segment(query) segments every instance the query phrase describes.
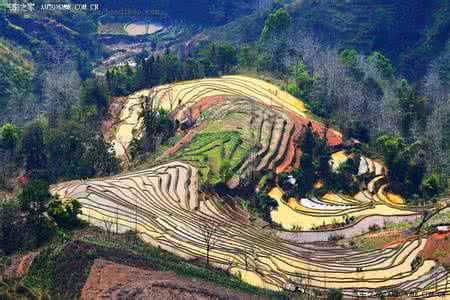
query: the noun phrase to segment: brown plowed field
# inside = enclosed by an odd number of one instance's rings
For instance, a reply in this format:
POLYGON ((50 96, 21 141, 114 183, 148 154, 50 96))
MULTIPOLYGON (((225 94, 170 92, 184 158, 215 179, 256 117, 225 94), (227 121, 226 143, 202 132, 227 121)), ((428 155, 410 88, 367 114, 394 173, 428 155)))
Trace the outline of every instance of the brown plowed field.
POLYGON ((82 290, 80 299, 84 300, 105 299, 159 299, 163 300, 190 299, 194 300, 225 299, 259 299, 255 297, 242 293, 236 292, 205 282, 189 278, 182 277, 170 272, 166 272, 152 271, 119 264, 100 259, 96 259, 91 268, 89 276, 82 290))

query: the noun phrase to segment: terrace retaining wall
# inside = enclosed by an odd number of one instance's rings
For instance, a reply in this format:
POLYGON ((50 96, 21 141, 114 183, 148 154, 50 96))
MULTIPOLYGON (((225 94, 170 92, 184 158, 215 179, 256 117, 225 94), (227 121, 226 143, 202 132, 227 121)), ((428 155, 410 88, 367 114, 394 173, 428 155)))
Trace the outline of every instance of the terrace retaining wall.
POLYGON ((376 225, 383 227, 387 223, 398 223, 406 221, 413 222, 422 217, 419 213, 414 215, 390 216, 384 216, 374 215, 366 217, 349 226, 336 229, 321 231, 302 231, 298 232, 286 231, 279 231, 278 236, 283 239, 294 242, 304 243, 328 241, 330 237, 338 235, 347 238, 351 238, 351 237, 369 232, 369 226, 376 225))

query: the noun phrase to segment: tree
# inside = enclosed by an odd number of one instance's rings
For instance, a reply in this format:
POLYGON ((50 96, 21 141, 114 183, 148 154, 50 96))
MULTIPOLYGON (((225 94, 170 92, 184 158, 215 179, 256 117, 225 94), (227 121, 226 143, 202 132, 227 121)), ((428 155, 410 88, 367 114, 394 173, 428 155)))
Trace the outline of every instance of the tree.
POLYGON ((405 145, 398 136, 382 136, 376 140, 381 149, 388 171, 387 175, 389 180, 389 186, 391 190, 402 195, 407 198, 413 195, 423 195, 424 191, 420 189, 424 186, 423 181, 427 167, 423 152, 423 144, 418 142, 410 145, 405 145))
POLYGON ((343 294, 341 290, 335 289, 329 289, 327 293, 327 300, 339 300, 343 299, 343 294))
POLYGON ((13 190, 15 185, 11 179, 15 177, 16 165, 16 149, 19 142, 20 134, 20 130, 10 123, 5 123, 0 129, 0 189, 5 188, 11 191, 13 190))
POLYGON ((94 176, 107 176, 116 173, 119 169, 119 164, 112 145, 104 140, 104 137, 95 132, 92 128, 88 128, 74 121, 70 121, 59 127, 52 129, 47 132, 47 141, 45 149, 48 159, 49 180, 54 181, 59 179, 63 179, 67 180, 79 178, 86 178, 94 176))
POLYGON ((278 207, 278 202, 277 202, 264 192, 260 192, 255 194, 254 199, 255 204, 258 210, 262 213, 263 217, 266 221, 271 222, 271 211, 277 209, 278 207))
POLYGON ((257 55, 256 49, 250 45, 242 45, 240 49, 238 59, 240 67, 247 69, 252 69, 256 66, 256 62, 255 58, 257 55))
POLYGON ((302 154, 300 160, 300 169, 298 175, 296 179, 297 188, 297 192, 300 196, 304 196, 312 190, 316 179, 315 173, 316 171, 314 165, 314 157, 315 139, 311 122, 305 127, 301 138, 301 142, 300 147, 302 154))
MULTIPOLYGON (((48 130, 47 141, 45 148, 48 159, 48 164, 49 176, 51 181, 56 181, 57 178, 63 178, 67 180, 77 178, 80 174, 82 162, 81 158, 83 153, 83 145, 84 141, 87 137, 87 133, 81 126, 74 122, 69 122, 59 127, 48 130)), ((93 174, 83 174, 88 175, 95 175, 93 174)))
POLYGON ((23 243, 23 232, 21 227, 22 219, 21 213, 16 201, 8 201, 6 202, 0 202, 0 252, 7 255, 11 254, 15 252, 22 247, 23 243))
POLYGON ((51 196, 48 190, 48 185, 45 181, 39 180, 33 180, 18 194, 18 200, 20 204, 21 210, 27 214, 27 219, 29 222, 42 223, 45 217, 45 213, 47 209, 47 205, 51 198, 51 196))
POLYGON ((263 30, 261 36, 261 41, 267 41, 274 36, 286 36, 290 28, 291 24, 291 18, 288 12, 283 8, 279 8, 278 10, 268 16, 265 22, 263 30))
POLYGON ((105 140, 102 136, 97 135, 94 137, 90 138, 84 152, 82 156, 83 161, 86 161, 85 165, 91 167, 95 172, 95 176, 109 176, 118 173, 120 169, 119 160, 117 159, 113 145, 105 140))
POLYGON ((411 131, 416 121, 418 122, 420 128, 425 128, 426 122, 426 112, 425 99, 417 95, 414 88, 409 86, 408 82, 404 79, 400 81, 399 86, 397 92, 398 101, 400 109, 400 131, 403 138, 407 143, 411 143, 414 137, 412 135, 411 131))
POLYGON ((204 219, 200 225, 201 232, 206 249, 206 263, 208 267, 210 263, 210 252, 215 248, 219 238, 223 233, 222 226, 219 222, 214 220, 204 219))
POLYGON ((203 65, 204 73, 208 76, 213 76, 214 73, 226 74, 231 72, 232 68, 238 64, 238 54, 236 50, 232 45, 225 43, 208 43, 208 44, 200 46, 197 55, 198 61, 203 65))
POLYGON ((367 63, 372 65, 375 66, 382 75, 385 80, 391 80, 393 79, 395 74, 394 69, 388 58, 384 56, 379 52, 375 51, 368 57, 367 58, 367 63))
POLYGON ((0 148, 2 148, 8 150, 12 152, 15 150, 17 145, 19 141, 20 133, 19 129, 17 128, 13 125, 9 123, 7 123, 0 127, 0 148))
POLYGON ((238 64, 238 58, 236 50, 230 45, 223 43, 218 44, 212 44, 208 49, 208 56, 211 60, 218 68, 221 73, 225 74, 229 73, 232 67, 238 64))
POLYGON ((311 101, 310 97, 313 89, 314 84, 319 78, 316 76, 310 74, 303 62, 299 62, 291 65, 289 70, 291 75, 295 80, 296 85, 300 90, 299 96, 307 101, 311 101))
POLYGON ((319 139, 318 138, 317 145, 315 151, 318 158, 317 169, 317 176, 321 179, 322 179, 325 184, 326 185, 330 184, 332 174, 332 170, 330 165, 331 157, 331 153, 327 143, 326 135, 325 138, 319 139))
POLYGON ((288 12, 284 8, 280 8, 275 12, 269 15, 266 20, 260 39, 260 46, 264 54, 261 61, 268 67, 270 71, 279 72, 285 71, 285 60, 287 56, 287 45, 288 35, 291 25, 291 18, 288 12))
POLYGON ((197 59, 190 57, 185 60, 185 61, 183 65, 183 80, 188 80, 197 79, 205 77, 204 72, 203 66, 201 64, 197 59))
POLYGON ((156 91, 150 90, 149 96, 145 96, 143 101, 144 123, 143 150, 147 152, 153 151, 156 147, 158 141, 156 136, 157 132, 158 122, 158 113, 160 106, 159 100, 156 96, 156 91))
POLYGON ((17 170, 16 161, 11 151, 0 148, 0 190, 5 189, 11 192, 13 191, 16 185, 15 179, 15 173, 17 170))
POLYGON ((431 198, 435 196, 440 192, 441 188, 441 181, 438 175, 439 174, 434 173, 424 179, 421 185, 421 189, 426 197, 431 198))
POLYGON ((362 79, 363 75, 364 75, 360 67, 360 59, 359 54, 356 49, 350 48, 352 49, 345 49, 340 52, 339 57, 342 62, 349 68, 352 73, 353 76, 358 79, 362 79))
MULTIPOLYGON (((157 96, 156 90, 151 90, 148 96, 143 96, 144 132, 142 140, 137 140, 133 143, 132 152, 136 154, 142 151, 146 153, 149 152, 154 151, 159 144, 165 141, 174 134, 176 127, 174 122, 171 118, 169 112, 161 108, 159 100, 157 96)), ((171 103, 172 106, 175 103, 171 103)))
POLYGON ((109 95, 107 87, 102 83, 95 79, 90 78, 83 82, 80 94, 80 98, 82 105, 86 106, 93 105, 97 108, 97 111, 101 117, 107 110, 109 102, 109 95))
POLYGON ((64 202, 57 198, 55 198, 49 203, 47 211, 49 216, 56 224, 59 228, 70 229, 76 228, 80 223, 78 217, 81 213, 81 206, 80 202, 75 199, 73 200, 64 202))
POLYGON ((161 84, 170 83, 174 82, 180 79, 182 74, 182 66, 180 62, 177 57, 173 54, 171 52, 167 51, 162 58, 160 64, 161 62, 160 72, 161 70, 160 81, 161 84))
POLYGON ((51 234, 51 230, 48 218, 46 213, 49 202, 52 198, 48 190, 49 186, 45 181, 39 180, 33 180, 28 183, 28 185, 19 193, 17 198, 20 206, 21 211, 24 215, 24 220, 28 235, 26 242, 31 248, 39 245, 43 242, 47 241, 51 234))
POLYGON ((58 115, 62 112, 66 120, 70 118, 70 110, 72 106, 79 98, 79 93, 81 84, 78 73, 73 64, 64 61, 63 63, 53 64, 47 74, 44 88, 47 101, 47 106, 49 127, 52 128, 56 127, 58 115))
POLYGON ((44 134, 43 129, 41 125, 37 123, 30 125, 24 129, 23 136, 21 140, 21 152, 24 157, 25 161, 25 167, 26 171, 31 173, 36 179, 40 175, 45 175, 41 178, 46 178, 46 174, 40 174, 45 171, 47 164, 47 158, 45 153, 44 134))

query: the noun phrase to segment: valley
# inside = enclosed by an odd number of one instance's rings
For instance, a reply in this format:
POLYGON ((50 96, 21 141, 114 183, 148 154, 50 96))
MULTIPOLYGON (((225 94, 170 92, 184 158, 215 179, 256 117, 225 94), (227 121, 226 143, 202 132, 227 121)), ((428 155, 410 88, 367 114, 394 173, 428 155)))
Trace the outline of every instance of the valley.
POLYGON ((406 1, 362 0, 337 1, 207 0, 103 1, 96 10, 46 11, 36 4, 34 10, 0 0, 0 299, 40 300, 53 299, 260 299, 450 299, 450 87, 449 1, 406 1))

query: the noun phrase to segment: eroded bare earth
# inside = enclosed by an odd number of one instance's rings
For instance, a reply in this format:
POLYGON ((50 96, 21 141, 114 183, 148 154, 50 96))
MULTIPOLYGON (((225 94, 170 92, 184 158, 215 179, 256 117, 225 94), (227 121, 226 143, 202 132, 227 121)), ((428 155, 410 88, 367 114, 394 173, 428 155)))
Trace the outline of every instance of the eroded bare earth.
POLYGON ((231 291, 206 282, 179 276, 171 272, 165 272, 153 271, 132 267, 111 262, 101 259, 96 259, 91 269, 89 276, 83 288, 81 295, 81 300, 108 299, 162 299, 166 300, 185 299, 199 300, 216 299, 256 299, 258 298, 242 293, 231 291))

